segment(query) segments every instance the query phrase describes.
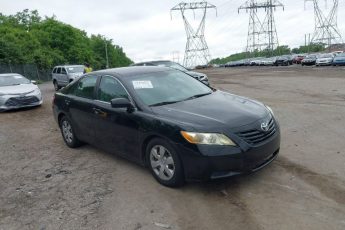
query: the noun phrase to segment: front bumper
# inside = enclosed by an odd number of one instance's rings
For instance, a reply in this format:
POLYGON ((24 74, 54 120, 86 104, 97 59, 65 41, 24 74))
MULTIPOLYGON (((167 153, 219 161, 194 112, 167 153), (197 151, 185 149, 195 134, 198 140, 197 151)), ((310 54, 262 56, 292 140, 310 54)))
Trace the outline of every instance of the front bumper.
POLYGON ((323 65, 326 66, 332 65, 332 62, 316 62, 316 65, 321 66, 323 65))
POLYGON ((206 180, 230 177, 238 175, 247 174, 258 171, 271 163, 278 156, 280 147, 280 133, 279 128, 274 135, 264 142, 254 146, 248 145, 239 147, 223 146, 200 146, 194 145, 193 147, 180 144, 175 144, 177 151, 181 152, 180 156, 183 163, 186 181, 202 181, 206 180))
POLYGON ((341 61, 333 61, 332 64, 335 65, 345 65, 345 60, 341 61))
POLYGON ((32 96, 27 96, 23 97, 13 96, 1 97, 0 102, 0 113, 1 111, 5 111, 23 108, 39 106, 43 103, 43 100, 41 94, 38 95, 32 96))

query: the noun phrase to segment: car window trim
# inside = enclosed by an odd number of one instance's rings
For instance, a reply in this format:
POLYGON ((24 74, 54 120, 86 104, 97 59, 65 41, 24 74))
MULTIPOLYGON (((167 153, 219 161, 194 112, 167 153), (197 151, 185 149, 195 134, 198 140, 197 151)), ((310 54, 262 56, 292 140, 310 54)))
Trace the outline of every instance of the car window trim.
POLYGON ((94 89, 93 94, 93 98, 88 98, 79 96, 75 94, 71 94, 69 93, 67 94, 78 98, 86 99, 94 101, 96 101, 96 97, 95 97, 98 90, 98 87, 100 79, 98 75, 92 74, 88 74, 90 75, 85 75, 79 78, 78 81, 77 81, 72 85, 76 84, 76 86, 77 88, 81 80, 85 79, 87 77, 95 77, 97 78, 94 89))
POLYGON ((95 101, 97 101, 102 102, 107 104, 111 104, 110 102, 106 102, 106 101, 99 100, 98 95, 99 90, 100 86, 100 84, 102 80, 103 77, 108 77, 112 78, 119 83, 120 83, 120 84, 125 90, 129 98, 128 98, 130 101, 134 106, 136 109, 136 104, 128 90, 126 88, 119 79, 114 76, 108 74, 106 75, 102 75, 99 80, 97 89, 96 93, 96 97, 95 101))

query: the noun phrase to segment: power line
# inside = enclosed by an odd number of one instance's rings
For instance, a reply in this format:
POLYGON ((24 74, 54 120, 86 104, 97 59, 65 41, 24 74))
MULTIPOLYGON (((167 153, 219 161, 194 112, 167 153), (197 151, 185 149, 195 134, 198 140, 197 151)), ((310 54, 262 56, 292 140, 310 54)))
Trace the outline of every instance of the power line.
POLYGON ((209 3, 205 1, 201 2, 197 2, 187 3, 182 2, 177 5, 170 10, 172 11, 180 11, 183 19, 186 33, 187 39, 183 64, 185 66, 190 68, 199 65, 207 65, 211 58, 210 56, 209 49, 204 36, 206 16, 207 10, 212 9, 216 9, 216 6, 209 3), (195 18, 195 11, 197 10, 202 11, 203 15, 198 26, 195 30, 189 22, 184 11, 193 10, 194 16, 195 18))
POLYGON ((342 44, 343 40, 338 28, 337 21, 338 8, 339 4, 339 0, 332 0, 331 8, 328 14, 320 9, 318 0, 305 0, 305 4, 312 1, 314 9, 314 17, 315 23, 314 21, 315 26, 313 35, 310 43, 322 44, 330 46, 334 44, 342 44))
POLYGON ((251 52, 264 50, 268 50, 273 54, 273 50, 279 46, 278 36, 277 33, 274 16, 274 10, 279 7, 282 7, 284 11, 284 5, 277 0, 267 0, 263 2, 258 2, 255 0, 248 0, 242 5, 238 8, 238 13, 242 10, 249 11, 249 19, 248 32, 246 52, 251 52), (266 12, 265 17, 262 21, 258 15, 258 9, 262 9, 266 12))

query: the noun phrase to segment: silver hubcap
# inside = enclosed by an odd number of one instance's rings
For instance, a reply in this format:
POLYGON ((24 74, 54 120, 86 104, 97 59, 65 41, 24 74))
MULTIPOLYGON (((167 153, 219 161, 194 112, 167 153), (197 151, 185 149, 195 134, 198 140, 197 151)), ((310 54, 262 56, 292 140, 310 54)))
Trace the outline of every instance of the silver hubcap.
POLYGON ((174 175, 175 170, 175 166, 174 161, 170 152, 164 147, 160 145, 156 145, 151 149, 150 156, 150 160, 151 166, 154 172, 160 179, 165 180, 170 180, 174 175))
POLYGON ((73 135, 72 128, 68 121, 64 120, 62 123, 62 127, 63 135, 65 139, 68 143, 71 143, 73 140, 73 135))

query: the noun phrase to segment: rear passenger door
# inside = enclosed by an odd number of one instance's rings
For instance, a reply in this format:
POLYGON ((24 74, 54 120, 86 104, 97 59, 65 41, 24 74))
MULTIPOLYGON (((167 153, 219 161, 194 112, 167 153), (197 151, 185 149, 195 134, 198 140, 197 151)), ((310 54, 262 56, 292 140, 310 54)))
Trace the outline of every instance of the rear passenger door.
POLYGON ((65 99, 66 106, 68 107, 69 114, 73 124, 76 134, 78 138, 89 143, 95 143, 95 134, 94 130, 95 126, 95 121, 96 117, 93 110, 94 106, 95 92, 98 77, 93 75, 88 75, 79 80, 73 87, 68 94, 69 97, 65 99))
POLYGON ((70 82, 69 81, 66 69, 63 67, 61 69, 61 76, 60 74, 61 78, 61 83, 62 81, 64 85, 66 85, 70 82))

